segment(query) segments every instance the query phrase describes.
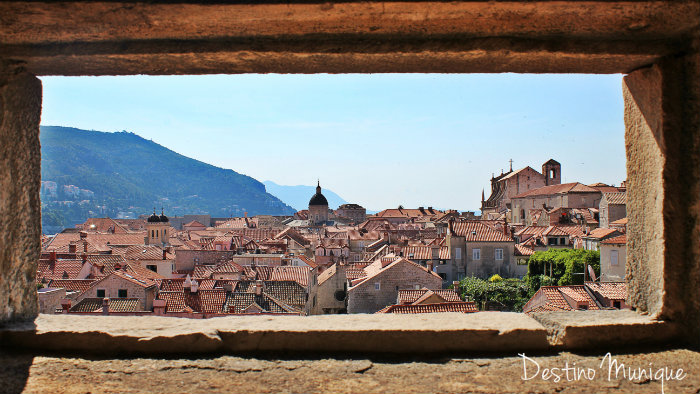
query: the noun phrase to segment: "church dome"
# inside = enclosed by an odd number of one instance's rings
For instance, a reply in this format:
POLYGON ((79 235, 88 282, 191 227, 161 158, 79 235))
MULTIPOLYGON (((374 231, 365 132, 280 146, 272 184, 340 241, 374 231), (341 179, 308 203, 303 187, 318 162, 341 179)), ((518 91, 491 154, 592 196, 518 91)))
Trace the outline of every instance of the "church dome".
POLYGON ((155 209, 154 210, 153 214, 146 220, 150 223, 157 223, 161 222, 161 218, 156 214, 155 209))
POLYGON ((311 198, 309 202, 309 206, 328 206, 328 202, 324 195, 321 192, 320 182, 317 186, 316 190, 316 194, 314 194, 311 198))

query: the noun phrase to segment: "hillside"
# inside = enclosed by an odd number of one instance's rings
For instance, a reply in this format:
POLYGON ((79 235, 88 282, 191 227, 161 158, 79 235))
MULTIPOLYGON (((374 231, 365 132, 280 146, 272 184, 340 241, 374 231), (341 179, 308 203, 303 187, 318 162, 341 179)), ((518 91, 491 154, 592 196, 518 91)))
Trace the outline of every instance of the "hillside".
MULTIPOLYGON (((308 209, 308 205, 310 198, 316 193, 316 186, 298 185, 294 186, 280 185, 268 180, 263 182, 266 188, 267 192, 275 196, 284 201, 295 209, 300 210, 308 209)), ((322 190, 323 195, 327 198, 330 209, 337 209, 340 205, 348 203, 334 192, 324 188, 322 190)))
POLYGON ((63 221, 62 225, 71 227, 89 216, 135 216, 151 212, 153 208, 163 206, 169 215, 202 213, 220 217, 242 215, 245 210, 251 215, 262 214, 287 215, 293 214, 294 210, 272 195, 267 193, 263 184, 252 178, 229 169, 220 168, 186 157, 130 132, 109 133, 54 126, 41 126, 42 164, 42 210, 45 215, 45 224, 57 226, 63 221))

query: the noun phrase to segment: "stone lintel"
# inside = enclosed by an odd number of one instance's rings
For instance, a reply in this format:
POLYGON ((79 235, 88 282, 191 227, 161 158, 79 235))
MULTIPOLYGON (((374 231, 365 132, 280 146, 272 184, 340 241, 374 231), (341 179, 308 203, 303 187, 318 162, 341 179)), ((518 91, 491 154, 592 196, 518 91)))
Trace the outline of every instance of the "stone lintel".
POLYGON ((661 57, 684 50, 688 40, 700 26, 700 3, 693 1, 489 1, 343 2, 339 3, 287 2, 144 2, 13 1, 0 3, 0 53, 37 75, 85 75, 259 73, 351 73, 416 72, 463 73, 486 72, 555 73, 625 73, 654 63, 661 57))

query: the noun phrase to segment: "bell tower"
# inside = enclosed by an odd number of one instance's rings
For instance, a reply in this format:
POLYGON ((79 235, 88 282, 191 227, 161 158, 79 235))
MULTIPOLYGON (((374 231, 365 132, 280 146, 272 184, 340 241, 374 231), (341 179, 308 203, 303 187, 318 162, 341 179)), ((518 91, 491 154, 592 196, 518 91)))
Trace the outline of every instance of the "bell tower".
POLYGON ((561 164, 553 159, 550 159, 542 165, 542 174, 545 180, 545 186, 561 184, 561 164))

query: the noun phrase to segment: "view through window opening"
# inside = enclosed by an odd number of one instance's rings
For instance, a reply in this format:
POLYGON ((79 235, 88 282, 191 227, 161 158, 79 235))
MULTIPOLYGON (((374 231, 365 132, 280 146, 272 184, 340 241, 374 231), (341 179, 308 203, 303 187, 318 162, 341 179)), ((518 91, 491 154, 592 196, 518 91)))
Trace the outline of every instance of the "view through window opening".
POLYGON ((42 313, 158 314, 185 317, 196 315, 370 313, 395 309, 439 311, 523 310, 624 308, 624 260, 626 246, 625 171, 620 76, 560 75, 486 75, 365 75, 146 77, 43 78, 45 94, 42 121, 42 219, 45 232, 37 288, 53 297, 42 313), (548 291, 558 292, 566 304, 550 299, 548 291), (93 87, 102 80, 108 81, 101 90, 93 87), (367 297, 364 286, 376 293, 367 297))

